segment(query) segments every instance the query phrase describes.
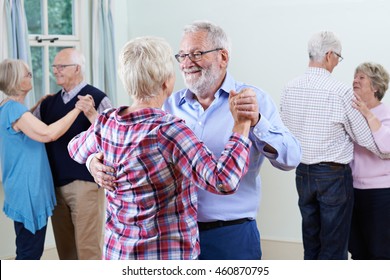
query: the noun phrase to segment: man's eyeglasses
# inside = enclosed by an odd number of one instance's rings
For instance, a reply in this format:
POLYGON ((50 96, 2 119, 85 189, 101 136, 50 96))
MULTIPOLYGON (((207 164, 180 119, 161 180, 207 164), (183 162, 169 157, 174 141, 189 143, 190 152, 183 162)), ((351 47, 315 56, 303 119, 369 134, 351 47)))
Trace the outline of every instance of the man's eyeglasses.
POLYGON ((333 51, 334 54, 339 58, 339 62, 341 62, 343 59, 343 57, 339 54, 333 51))
POLYGON ((214 49, 206 51, 197 51, 192 53, 182 54, 176 54, 175 56, 176 60, 180 63, 184 61, 187 56, 192 62, 200 61, 202 59, 202 55, 212 52, 221 50, 224 48, 217 48, 215 49, 214 49))
POLYGON ((53 70, 55 67, 57 71, 63 71, 64 69, 65 68, 71 66, 77 66, 77 64, 53 64, 52 66, 53 70))

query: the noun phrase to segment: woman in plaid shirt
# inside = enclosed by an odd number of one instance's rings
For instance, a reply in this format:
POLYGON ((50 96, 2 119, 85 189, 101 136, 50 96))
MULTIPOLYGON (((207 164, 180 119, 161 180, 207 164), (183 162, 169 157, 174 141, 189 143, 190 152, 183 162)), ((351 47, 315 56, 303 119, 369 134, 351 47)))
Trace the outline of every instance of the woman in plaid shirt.
POLYGON ((239 116, 238 108, 235 108, 235 99, 244 96, 245 92, 238 95, 235 91, 230 92, 229 102, 232 115, 227 117, 235 120, 231 136, 219 158, 215 157, 185 124, 184 121, 161 110, 162 105, 172 92, 175 80, 172 50, 164 39, 151 37, 141 37, 128 42, 122 50, 119 60, 119 73, 126 90, 133 99, 132 105, 105 111, 89 129, 72 139, 68 146, 70 156, 79 163, 84 163, 91 154, 103 151, 105 164, 114 167, 117 187, 112 191, 107 191, 107 217, 105 229, 105 242, 104 259, 197 259, 200 252, 197 223, 197 187, 219 194, 226 195, 234 193, 242 176, 246 173, 248 167, 250 142, 248 138, 251 121, 239 116))

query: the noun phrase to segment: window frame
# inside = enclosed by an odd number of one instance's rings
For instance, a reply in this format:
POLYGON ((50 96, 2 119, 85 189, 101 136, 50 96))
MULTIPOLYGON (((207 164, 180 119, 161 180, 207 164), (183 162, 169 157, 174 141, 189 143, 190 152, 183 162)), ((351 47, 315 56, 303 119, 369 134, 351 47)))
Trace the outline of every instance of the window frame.
POLYGON ((73 24, 72 23, 73 31, 73 35, 49 34, 48 18, 48 0, 40 0, 41 2, 42 30, 42 34, 29 34, 28 36, 30 47, 30 51, 32 47, 43 47, 42 66, 43 66, 42 73, 42 77, 44 81, 42 85, 44 89, 43 92, 34 94, 36 97, 44 95, 50 93, 50 81, 51 67, 52 61, 50 61, 49 52, 49 47, 73 47, 79 50, 81 49, 82 42, 81 41, 81 28, 80 17, 82 5, 80 0, 72 0, 73 24), (55 37, 59 39, 52 42, 47 39, 53 38, 55 37), (36 38, 43 39, 40 43, 36 38))

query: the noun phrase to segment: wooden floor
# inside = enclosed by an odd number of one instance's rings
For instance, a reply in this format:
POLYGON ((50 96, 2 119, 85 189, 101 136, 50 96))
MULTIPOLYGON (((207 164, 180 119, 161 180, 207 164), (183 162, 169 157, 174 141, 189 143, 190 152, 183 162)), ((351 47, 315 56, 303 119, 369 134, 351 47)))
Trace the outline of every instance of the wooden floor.
MULTIPOLYGON (((286 242, 262 240, 262 244, 263 260, 303 260, 303 248, 302 243, 286 242)), ((41 259, 44 260, 58 260, 58 256, 56 248, 50 248, 46 249, 41 259)))
POLYGON ((60 259, 58 257, 57 251, 55 247, 49 249, 46 249, 44 252, 42 256, 41 260, 56 260, 60 259))

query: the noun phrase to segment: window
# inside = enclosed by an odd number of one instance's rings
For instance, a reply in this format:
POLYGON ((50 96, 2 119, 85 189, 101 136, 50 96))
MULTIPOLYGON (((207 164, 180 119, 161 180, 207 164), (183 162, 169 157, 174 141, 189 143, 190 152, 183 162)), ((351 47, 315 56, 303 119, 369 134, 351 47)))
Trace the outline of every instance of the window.
POLYGON ((57 92, 59 89, 50 66, 53 62, 55 56, 59 50, 68 47, 74 47, 80 50, 79 24, 78 15, 79 8, 78 6, 80 1, 76 0, 24 0, 24 5, 26 13, 29 36, 29 41, 31 49, 32 68, 33 76, 35 100, 38 100, 43 95, 57 92))

